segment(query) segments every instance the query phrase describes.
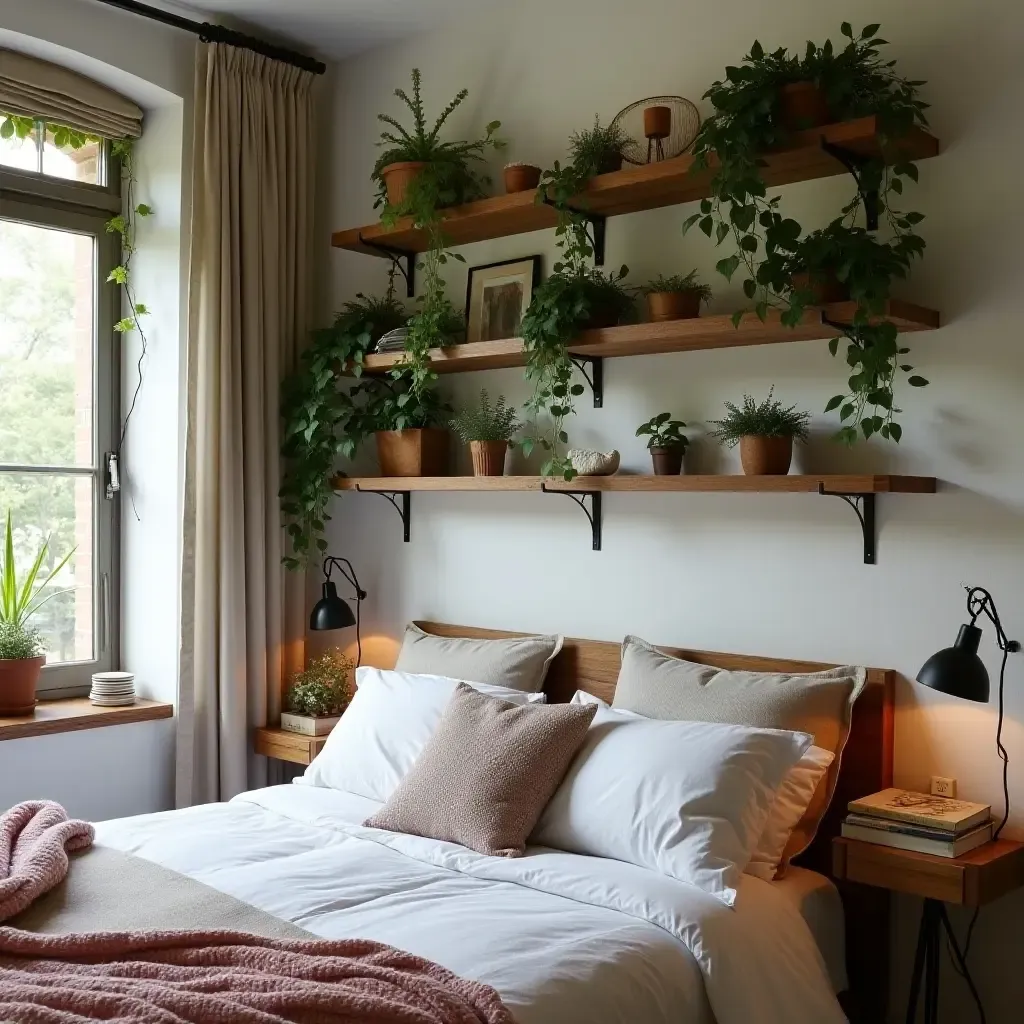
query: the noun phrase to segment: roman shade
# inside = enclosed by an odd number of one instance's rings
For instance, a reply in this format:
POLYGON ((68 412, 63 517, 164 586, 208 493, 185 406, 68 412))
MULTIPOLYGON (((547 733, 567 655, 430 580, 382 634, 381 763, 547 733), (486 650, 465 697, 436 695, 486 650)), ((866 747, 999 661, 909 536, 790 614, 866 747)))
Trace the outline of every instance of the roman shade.
POLYGON ((0 112, 39 119, 107 138, 140 137, 143 113, 138 105, 111 89, 85 76, 58 65, 11 50, 0 49, 0 112))

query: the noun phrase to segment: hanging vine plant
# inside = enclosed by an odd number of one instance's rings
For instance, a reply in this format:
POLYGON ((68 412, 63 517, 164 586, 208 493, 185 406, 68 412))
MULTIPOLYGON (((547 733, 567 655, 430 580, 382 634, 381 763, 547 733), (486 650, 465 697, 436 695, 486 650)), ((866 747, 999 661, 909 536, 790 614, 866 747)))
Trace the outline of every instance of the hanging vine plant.
MULTIPOLYGON (((869 25, 856 37, 849 23, 841 25, 848 44, 837 50, 828 39, 821 47, 809 42, 802 59, 781 48, 769 54, 756 41, 741 66, 726 68, 726 80, 717 82, 706 93, 716 112, 703 124, 694 145, 695 171, 716 167, 710 186, 711 194, 684 223, 684 232, 696 225, 719 246, 730 239, 734 251, 717 262, 717 270, 729 280, 742 271, 742 289, 753 307, 734 313, 734 325, 751 309, 763 321, 772 307, 781 310, 781 322, 791 326, 799 322, 807 305, 819 303, 822 285, 838 281, 856 304, 854 316, 842 333, 847 338, 848 393, 832 397, 825 411, 840 410, 841 424, 835 438, 848 443, 875 434, 899 442, 903 431, 894 420, 893 387, 897 370, 913 370, 901 357, 910 350, 897 346, 895 325, 883 319, 893 280, 906 277, 912 260, 922 255, 926 243, 914 230, 924 216, 916 212, 902 213, 895 205, 907 181, 917 181, 917 168, 899 155, 899 140, 915 127, 927 127, 926 105, 917 94, 923 82, 904 79, 894 71, 895 62, 881 59, 879 25, 869 25), (844 120, 869 115, 877 117, 883 159, 866 162, 859 169, 858 191, 829 228, 803 236, 800 223, 781 214, 778 197, 769 198, 761 171, 764 152, 785 145, 796 131, 832 120, 844 120), (877 207, 892 234, 889 242, 880 242, 856 223, 868 192, 877 193, 877 207)), ((908 383, 924 387, 926 379, 913 375, 908 383)), ((839 338, 832 339, 829 349, 837 355, 839 338)))
POLYGON ((595 253, 586 215, 576 208, 590 178, 621 161, 621 149, 627 140, 615 126, 602 127, 596 118, 594 128, 573 135, 570 141, 570 161, 564 165, 559 162, 542 174, 537 196, 538 203, 550 202, 557 214, 556 243, 561 252, 550 276, 536 289, 520 326, 526 355, 526 374, 535 389, 526 405, 533 427, 521 443, 527 456, 539 446, 547 455, 540 474, 571 480, 577 473, 561 451, 568 440, 564 422, 575 413, 574 400, 584 392, 583 386, 573 382, 573 366, 568 346, 583 328, 626 323, 635 318, 635 301, 621 284, 629 269, 625 266, 607 276, 590 265, 595 253), (547 415, 551 427, 545 432, 537 427, 537 417, 547 415))

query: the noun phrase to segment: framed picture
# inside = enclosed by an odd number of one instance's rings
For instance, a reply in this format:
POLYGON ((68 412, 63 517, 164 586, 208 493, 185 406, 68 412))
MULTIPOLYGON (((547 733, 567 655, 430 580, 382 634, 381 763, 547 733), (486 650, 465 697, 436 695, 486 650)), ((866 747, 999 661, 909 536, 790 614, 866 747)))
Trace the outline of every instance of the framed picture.
POLYGON ((467 342, 474 342, 514 338, 519 335, 522 319, 531 301, 534 288, 540 283, 541 256, 537 255, 521 259, 507 261, 470 268, 466 303, 467 317, 467 342))

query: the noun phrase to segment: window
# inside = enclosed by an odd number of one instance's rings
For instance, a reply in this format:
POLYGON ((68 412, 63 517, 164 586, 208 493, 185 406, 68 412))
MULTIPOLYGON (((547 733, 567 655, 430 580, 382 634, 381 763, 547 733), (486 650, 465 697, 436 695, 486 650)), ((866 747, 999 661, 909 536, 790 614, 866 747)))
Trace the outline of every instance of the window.
POLYGON ((102 139, 75 130, 11 115, 0 115, 4 123, 0 127, 0 165, 83 183, 102 186, 107 185, 107 147, 102 139))
POLYGON ((55 596, 37 613, 33 623, 47 640, 47 662, 39 686, 41 696, 56 696, 87 690, 92 672, 117 666, 115 502, 106 497, 105 453, 116 449, 118 348, 114 329, 119 292, 106 278, 118 261, 118 239, 105 230, 106 220, 120 208, 115 186, 106 188, 106 145, 101 139, 72 147, 65 136, 36 122, 24 137, 0 139, 0 392, 4 400, 0 422, 0 517, 12 510, 16 561, 21 573, 49 536, 48 562, 52 568, 72 548, 74 556, 51 585, 55 596))

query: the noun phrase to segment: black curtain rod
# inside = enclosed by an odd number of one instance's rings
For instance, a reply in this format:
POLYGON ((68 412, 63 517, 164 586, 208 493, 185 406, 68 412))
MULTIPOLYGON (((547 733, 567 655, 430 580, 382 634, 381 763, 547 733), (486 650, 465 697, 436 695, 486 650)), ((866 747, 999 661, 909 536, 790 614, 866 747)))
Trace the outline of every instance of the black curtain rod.
POLYGON ((197 35, 202 41, 222 43, 253 51, 269 58, 289 64, 320 76, 326 72, 326 64, 289 49, 277 46, 260 39, 212 23, 195 21, 131 0, 98 0, 102 3, 197 35))

